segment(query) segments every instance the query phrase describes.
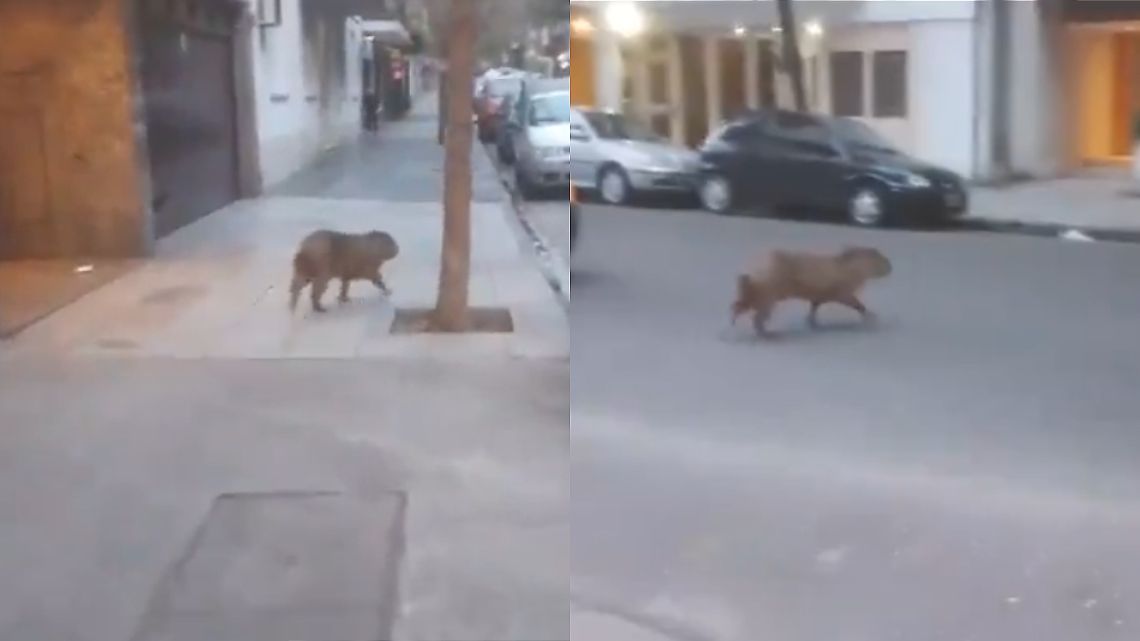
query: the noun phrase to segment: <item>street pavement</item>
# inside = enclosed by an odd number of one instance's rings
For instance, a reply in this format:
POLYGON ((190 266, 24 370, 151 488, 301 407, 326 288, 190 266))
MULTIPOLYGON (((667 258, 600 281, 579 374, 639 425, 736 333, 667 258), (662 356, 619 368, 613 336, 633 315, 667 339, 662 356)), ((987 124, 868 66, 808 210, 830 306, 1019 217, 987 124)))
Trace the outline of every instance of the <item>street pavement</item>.
POLYGON ((91 641, 566 641, 569 636, 569 378, 567 318, 539 271, 486 158, 473 154, 476 194, 472 209, 471 305, 510 309, 516 331, 497 335, 393 335, 389 331, 396 308, 429 307, 435 298, 441 242, 441 148, 434 144, 434 115, 428 111, 362 137, 267 197, 234 204, 162 240, 154 259, 26 330, 0 348, 0 639, 91 641), (344 306, 327 293, 328 314, 287 310, 291 257, 301 237, 318 228, 390 231, 401 245, 400 256, 384 269, 391 299, 360 282, 344 306))
POLYGON ((571 271, 577 294, 572 306, 572 585, 574 606, 614 617, 666 638, 688 641, 914 641, 1094 641, 1140 639, 1140 394, 1140 342, 1134 339, 1140 320, 1140 248, 1126 244, 1087 243, 976 233, 866 231, 837 226, 722 217, 686 210, 619 209, 587 204, 571 271), (823 330, 805 328, 806 305, 787 303, 774 316, 775 341, 755 340, 747 323, 727 329, 735 276, 755 253, 774 248, 835 249, 848 243, 877 246, 894 261, 894 275, 869 286, 864 300, 881 318, 871 327, 840 306, 822 309, 823 330))

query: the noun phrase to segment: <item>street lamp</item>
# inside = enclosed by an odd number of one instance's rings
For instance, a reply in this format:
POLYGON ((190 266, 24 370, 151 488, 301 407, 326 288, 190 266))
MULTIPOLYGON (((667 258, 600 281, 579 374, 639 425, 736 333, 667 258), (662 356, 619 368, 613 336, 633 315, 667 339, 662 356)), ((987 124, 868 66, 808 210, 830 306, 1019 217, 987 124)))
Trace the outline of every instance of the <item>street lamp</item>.
POLYGON ((808 21, 804 26, 805 32, 808 36, 815 37, 820 37, 823 33, 823 25, 817 20, 808 21))
POLYGON ((574 34, 581 36, 588 35, 594 31, 594 26, 589 19, 582 17, 577 17, 571 21, 571 28, 574 34))
POLYGON ((605 10, 605 21, 608 28, 612 31, 624 37, 633 37, 639 35, 645 28, 644 14, 631 2, 610 3, 605 10))

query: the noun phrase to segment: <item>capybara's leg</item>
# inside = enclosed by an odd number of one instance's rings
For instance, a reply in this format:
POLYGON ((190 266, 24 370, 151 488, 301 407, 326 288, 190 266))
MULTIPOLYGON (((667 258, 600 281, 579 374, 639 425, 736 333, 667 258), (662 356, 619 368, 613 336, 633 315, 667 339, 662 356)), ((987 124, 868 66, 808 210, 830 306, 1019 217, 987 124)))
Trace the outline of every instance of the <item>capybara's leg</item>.
POLYGON ((384 281, 381 273, 378 270, 372 280, 372 281, 377 288, 386 296, 390 296, 391 292, 390 290, 384 281))
POLYGON ((308 280, 299 274, 295 273, 290 286, 290 298, 289 307, 290 311, 295 311, 296 307, 298 303, 300 294, 304 287, 308 284, 308 280))
POLYGON ((755 301, 754 305, 753 324, 754 329, 757 335, 761 337, 767 337, 769 334, 766 325, 771 315, 773 304, 767 300, 762 299, 755 301))
POLYGON ((817 312, 823 303, 822 301, 810 301, 810 308, 807 319, 808 325, 813 328, 819 327, 818 326, 817 312))
POLYGON ((326 290, 330 279, 326 276, 320 276, 315 279, 311 286, 311 301, 313 310, 322 313, 326 311, 321 302, 321 298, 326 290))
POLYGON ((868 310, 855 294, 849 294, 835 301, 846 306, 860 313, 864 320, 869 321, 874 320, 874 314, 868 310))
POLYGON ((349 294, 350 280, 346 278, 341 279, 340 293, 338 298, 339 302, 344 303, 349 302, 349 294))

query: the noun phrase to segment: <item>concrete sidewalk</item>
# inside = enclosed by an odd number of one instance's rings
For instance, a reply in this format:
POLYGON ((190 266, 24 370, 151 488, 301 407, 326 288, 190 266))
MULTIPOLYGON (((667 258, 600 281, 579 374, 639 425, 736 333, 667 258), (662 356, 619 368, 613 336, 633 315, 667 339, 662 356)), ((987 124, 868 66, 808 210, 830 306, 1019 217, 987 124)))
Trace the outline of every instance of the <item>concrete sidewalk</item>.
POLYGON ((1067 229, 1083 230, 1094 236, 1107 239, 1140 242, 1140 187, 1135 184, 1125 170, 1117 168, 1089 169, 1073 176, 1049 180, 1038 180, 998 187, 972 187, 970 213, 964 221, 967 226, 1005 230, 1020 230, 1053 235, 1067 229))
MULTIPOLYGON (((402 199, 394 181, 380 194, 367 190, 368 157, 347 149, 340 178, 291 193, 231 205, 161 241, 157 258, 0 345, 0 519, 0 638, 90 641, 474 640, 563 641, 569 639, 569 348, 567 319, 538 269, 504 199, 474 203, 471 305, 509 308, 517 331, 505 335, 395 336, 387 333, 396 307, 429 306, 436 295, 442 207, 428 187, 411 185, 402 199), (329 314, 289 313, 285 302, 292 253, 301 237, 321 226, 345 230, 385 229, 397 237, 402 253, 385 272, 392 300, 360 283, 350 304, 339 307, 328 293, 329 314)), ((416 121, 403 130, 425 176, 443 154, 416 140, 416 121)))

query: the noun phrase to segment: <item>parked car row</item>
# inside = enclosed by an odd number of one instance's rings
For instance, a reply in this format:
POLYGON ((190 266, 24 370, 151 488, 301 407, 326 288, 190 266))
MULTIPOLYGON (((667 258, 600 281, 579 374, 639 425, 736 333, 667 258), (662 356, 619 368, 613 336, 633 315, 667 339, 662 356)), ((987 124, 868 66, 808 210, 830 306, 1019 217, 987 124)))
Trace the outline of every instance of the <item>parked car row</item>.
POLYGON ((526 197, 530 197, 540 190, 567 187, 570 182, 570 97, 568 77, 554 78, 531 78, 523 80, 509 108, 503 108, 504 114, 496 131, 495 140, 496 154, 502 163, 513 167, 517 188, 526 197))
POLYGON ((963 214, 968 208, 968 194, 963 179, 953 172, 909 157, 861 121, 780 110, 759 110, 733 120, 712 132, 696 152, 669 142, 635 120, 621 114, 575 108, 570 115, 571 174, 576 185, 594 192, 605 203, 622 204, 641 193, 664 192, 695 194, 705 209, 718 213, 767 207, 841 213, 853 224, 867 226, 950 220, 963 214))

